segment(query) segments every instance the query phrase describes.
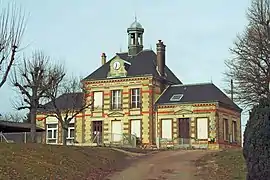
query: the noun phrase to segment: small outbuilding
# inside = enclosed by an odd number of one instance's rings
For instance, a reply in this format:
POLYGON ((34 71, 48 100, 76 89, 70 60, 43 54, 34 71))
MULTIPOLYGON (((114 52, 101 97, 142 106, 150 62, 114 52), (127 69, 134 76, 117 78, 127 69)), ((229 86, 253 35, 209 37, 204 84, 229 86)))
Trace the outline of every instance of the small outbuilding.
MULTIPOLYGON (((4 121, 0 121, 0 141, 2 142, 6 141, 20 143, 25 143, 30 142, 30 134, 31 124, 29 123, 18 122, 4 121)), ((38 142, 42 142, 43 137, 45 133, 45 129, 39 128, 41 127, 36 127, 37 136, 37 140, 38 142)))

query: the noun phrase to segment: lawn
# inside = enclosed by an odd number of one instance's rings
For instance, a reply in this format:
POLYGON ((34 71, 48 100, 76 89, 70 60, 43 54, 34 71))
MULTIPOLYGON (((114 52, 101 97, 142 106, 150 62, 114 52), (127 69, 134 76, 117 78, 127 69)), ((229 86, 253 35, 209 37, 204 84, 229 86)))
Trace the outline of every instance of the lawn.
POLYGON ((242 154, 242 150, 224 150, 226 151, 214 152, 205 156, 196 162, 196 164, 198 168, 198 175, 201 179, 206 180, 217 180, 215 179, 224 180, 245 180, 246 175, 246 171, 245 162, 242 154))
POLYGON ((54 179, 52 180, 61 179, 91 179, 95 180, 102 179, 107 175, 128 165, 128 157, 125 153, 108 148, 65 146, 59 146, 36 144, 12 144, 0 143, 0 180, 18 179, 37 180, 54 179))

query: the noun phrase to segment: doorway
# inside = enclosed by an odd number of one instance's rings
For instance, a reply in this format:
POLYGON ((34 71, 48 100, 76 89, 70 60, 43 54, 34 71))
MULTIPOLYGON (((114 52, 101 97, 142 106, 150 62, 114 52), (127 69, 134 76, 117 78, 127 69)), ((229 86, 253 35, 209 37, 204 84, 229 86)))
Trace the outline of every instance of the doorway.
POLYGON ((190 144, 190 118, 179 118, 178 121, 178 131, 180 140, 180 144, 190 144))
POLYGON ((102 138, 103 140, 102 136, 103 132, 102 128, 103 130, 102 126, 103 128, 103 121, 93 121, 92 124, 92 133, 93 143, 97 143, 98 144, 102 143, 102 138))

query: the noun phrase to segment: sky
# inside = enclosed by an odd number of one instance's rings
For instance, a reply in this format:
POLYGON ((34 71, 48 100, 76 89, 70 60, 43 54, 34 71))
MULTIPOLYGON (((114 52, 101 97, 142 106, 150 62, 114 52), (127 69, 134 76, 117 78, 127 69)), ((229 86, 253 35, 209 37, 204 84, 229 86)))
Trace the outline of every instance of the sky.
MULTIPOLYGON (((224 60, 228 59, 230 56, 229 48, 232 47, 237 34, 243 32, 244 28, 247 23, 246 14, 247 9, 250 5, 250 0, 173 0, 168 1, 160 0, 117 0, 113 1, 103 0, 82 0, 78 1, 72 0, 16 0, 16 3, 22 7, 28 15, 27 28, 23 38, 23 42, 22 47, 26 47, 19 53, 29 55, 35 50, 41 50, 47 55, 51 56, 52 61, 63 63, 70 74, 82 77, 87 76, 101 65, 101 53, 106 53, 108 59, 112 58, 116 52, 127 51, 127 29, 134 20, 136 13, 137 19, 145 29, 144 38, 144 48, 156 50, 156 42, 160 39, 166 44, 166 64, 184 84, 212 82, 217 86, 222 89, 226 87, 223 74, 225 70, 224 60)), ((5 113, 14 111, 12 104, 16 94, 7 83, 4 87, 0 89, 1 96, 0 107, 0 113, 5 113)), ((9 0, 0 0, 1 7, 11 1, 9 0)))

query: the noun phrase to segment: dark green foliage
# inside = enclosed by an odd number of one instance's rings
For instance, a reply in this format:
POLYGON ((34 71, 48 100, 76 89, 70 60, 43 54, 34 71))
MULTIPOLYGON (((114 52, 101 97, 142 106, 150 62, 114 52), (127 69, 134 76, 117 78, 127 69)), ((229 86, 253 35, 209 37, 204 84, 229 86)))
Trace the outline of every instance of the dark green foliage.
POLYGON ((265 98, 260 101, 259 105, 255 106, 250 114, 250 117, 245 130, 244 135, 244 141, 243 154, 246 161, 247 169, 248 171, 247 176, 247 180, 270 180, 270 100, 265 98))

